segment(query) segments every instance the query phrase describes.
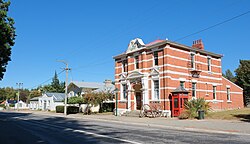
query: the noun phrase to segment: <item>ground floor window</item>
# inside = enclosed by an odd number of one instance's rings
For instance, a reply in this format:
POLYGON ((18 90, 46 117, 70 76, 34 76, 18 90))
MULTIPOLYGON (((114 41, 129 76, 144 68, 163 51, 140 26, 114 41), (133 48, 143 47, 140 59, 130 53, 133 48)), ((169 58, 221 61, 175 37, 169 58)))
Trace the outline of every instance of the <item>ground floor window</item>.
POLYGON ((227 88, 227 100, 230 101, 231 100, 230 93, 230 88, 227 88))
POLYGON ((192 85, 192 97, 196 97, 196 83, 193 82, 192 85))
POLYGON ((213 86, 213 99, 216 99, 216 86, 213 86))
POLYGON ((123 100, 127 99, 127 85, 126 84, 122 84, 122 96, 123 100))
POLYGON ((159 100, 159 80, 154 80, 153 83, 153 92, 154 100, 159 100))

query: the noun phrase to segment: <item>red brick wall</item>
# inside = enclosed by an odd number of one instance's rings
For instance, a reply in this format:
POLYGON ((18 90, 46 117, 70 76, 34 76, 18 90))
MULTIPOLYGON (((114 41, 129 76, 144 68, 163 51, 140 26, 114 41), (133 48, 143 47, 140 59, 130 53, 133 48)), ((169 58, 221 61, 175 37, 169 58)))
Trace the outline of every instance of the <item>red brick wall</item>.
MULTIPOLYGON (((189 97, 191 100, 191 85, 192 81, 196 81, 196 97, 198 98, 203 97, 210 102, 212 108, 216 109, 243 108, 243 98, 242 89, 222 77, 221 68, 221 59, 211 56, 211 70, 209 73, 208 69, 207 60, 208 56, 200 53, 195 53, 195 60, 196 68, 201 71, 199 78, 192 78, 190 71, 190 51, 168 45, 166 45, 163 49, 159 50, 158 54, 159 62, 158 69, 159 67, 160 97, 160 101, 156 102, 152 100, 152 95, 151 77, 149 76, 148 85, 148 93, 150 102, 153 106, 157 103, 161 103, 161 105, 167 109, 170 109, 169 100, 168 98, 172 91, 180 85, 180 78, 185 79, 185 88, 190 92, 189 97), (231 98, 231 102, 227 101, 227 93, 226 95, 227 86, 230 86, 231 98), (213 85, 216 85, 216 100, 213 100, 213 85)), ((153 53, 149 50, 145 49, 144 53, 139 51, 139 64, 140 68, 136 71, 149 75, 152 70, 154 61, 153 57, 153 53)), ((116 60, 115 65, 115 71, 116 87, 120 89, 119 75, 122 74, 122 65, 121 61, 116 60)), ((135 64, 133 54, 128 55, 128 74, 135 70, 135 64)), ((124 102, 119 104, 119 108, 125 108, 124 102)), ((131 100, 133 99, 135 101, 131 93, 131 100)))

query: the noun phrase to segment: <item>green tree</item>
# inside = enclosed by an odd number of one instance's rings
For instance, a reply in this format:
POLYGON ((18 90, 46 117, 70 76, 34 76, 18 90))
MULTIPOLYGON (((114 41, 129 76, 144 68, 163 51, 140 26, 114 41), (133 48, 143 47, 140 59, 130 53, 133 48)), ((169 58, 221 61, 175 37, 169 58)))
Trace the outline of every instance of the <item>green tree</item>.
POLYGON ((3 100, 7 100, 6 99, 5 89, 4 88, 0 88, 0 102, 5 101, 3 100))
POLYGON ((37 87, 39 88, 35 89, 30 90, 30 91, 29 95, 27 99, 27 103, 28 103, 31 101, 29 100, 35 97, 41 96, 42 94, 40 90, 39 89, 41 88, 37 87))
POLYGON ((236 79, 233 74, 228 68, 225 72, 225 74, 223 74, 223 76, 232 82, 235 83, 236 79))
POLYGON ((15 37, 15 31, 14 22, 13 18, 7 16, 10 4, 9 0, 8 2, 4 2, 4 0, 0 0, 0 37, 0 80, 2 80, 5 72, 6 72, 6 69, 8 62, 12 59, 10 58, 11 54, 11 47, 14 46, 15 42, 14 43, 15 37))
POLYGON ((6 99, 13 99, 17 100, 17 90, 13 89, 15 88, 10 87, 6 87, 5 90, 6 99))
POLYGON ((19 99, 23 101, 23 102, 27 102, 27 100, 29 96, 30 91, 27 89, 20 89, 20 94, 19 99))
POLYGON ((245 107, 246 106, 250 104, 250 60, 240 60, 240 64, 238 68, 235 70, 236 76, 236 84, 243 88, 244 100, 245 107))
POLYGON ((64 93, 65 85, 65 83, 63 82, 59 83, 61 82, 59 81, 57 73, 55 71, 55 74, 53 78, 52 77, 52 81, 51 84, 45 85, 44 86, 40 88, 43 92, 51 92, 64 93))
POLYGON ((110 92, 112 91, 106 91, 94 92, 88 91, 86 92, 85 92, 84 96, 83 94, 84 101, 88 106, 86 107, 90 108, 90 106, 95 106, 100 105, 100 112, 102 112, 102 107, 104 102, 108 100, 113 100, 114 97, 112 93, 110 92))

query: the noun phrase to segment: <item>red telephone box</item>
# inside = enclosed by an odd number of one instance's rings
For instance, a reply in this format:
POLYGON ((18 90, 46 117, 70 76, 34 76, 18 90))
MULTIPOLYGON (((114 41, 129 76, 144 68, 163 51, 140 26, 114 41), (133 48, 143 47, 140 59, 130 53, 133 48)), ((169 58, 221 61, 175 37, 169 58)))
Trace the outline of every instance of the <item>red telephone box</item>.
POLYGON ((179 116, 181 112, 184 108, 184 102, 187 101, 188 101, 188 93, 189 93, 184 87, 180 86, 177 88, 172 92, 171 91, 172 95, 172 106, 171 113, 172 111, 172 116, 175 117, 179 116))

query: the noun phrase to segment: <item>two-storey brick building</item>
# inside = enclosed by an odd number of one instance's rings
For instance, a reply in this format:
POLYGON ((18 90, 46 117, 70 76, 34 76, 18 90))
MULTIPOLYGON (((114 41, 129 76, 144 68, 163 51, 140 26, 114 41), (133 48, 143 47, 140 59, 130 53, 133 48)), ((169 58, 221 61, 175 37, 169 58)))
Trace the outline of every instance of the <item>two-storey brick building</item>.
POLYGON ((130 42, 127 51, 114 57, 115 61, 115 86, 119 89, 118 98, 118 112, 122 113, 133 110, 140 110, 143 104, 156 105, 161 105, 165 111, 170 113, 174 106, 181 106, 182 100, 178 99, 172 101, 172 93, 176 88, 180 86, 189 92, 188 95, 188 99, 204 97, 208 101, 209 101, 213 109, 226 109, 243 108, 243 89, 234 84, 222 76, 221 63, 222 55, 206 51, 201 40, 194 41, 192 47, 167 40, 157 40, 148 44, 144 44, 142 40, 137 38, 130 42))

